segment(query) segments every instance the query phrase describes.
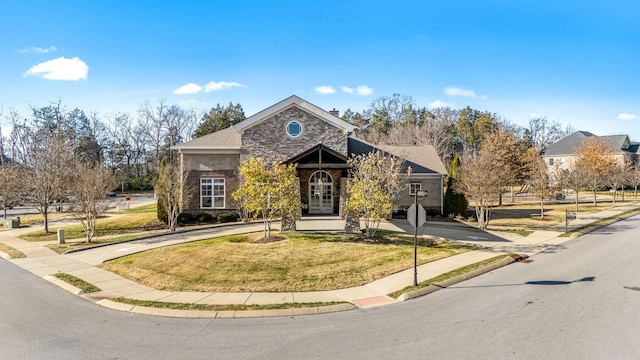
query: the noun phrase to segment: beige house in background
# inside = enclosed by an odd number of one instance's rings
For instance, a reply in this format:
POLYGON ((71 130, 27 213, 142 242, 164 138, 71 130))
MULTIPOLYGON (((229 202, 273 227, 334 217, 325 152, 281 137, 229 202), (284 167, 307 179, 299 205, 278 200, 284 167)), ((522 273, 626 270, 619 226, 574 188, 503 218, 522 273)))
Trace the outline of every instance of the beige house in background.
POLYGON ((578 131, 550 145, 541 155, 548 168, 550 174, 554 174, 556 171, 569 169, 570 165, 575 161, 575 151, 588 139, 592 137, 596 137, 604 140, 609 146, 615 150, 614 156, 620 164, 632 165, 638 163, 639 157, 639 142, 631 142, 628 135, 618 135, 598 136, 586 131, 578 131))
POLYGON ((328 112, 296 96, 291 96, 226 129, 200 137, 174 147, 179 153, 182 166, 190 166, 186 185, 193 188, 195 195, 184 211, 194 214, 204 212, 214 214, 224 211, 236 212, 237 208, 231 194, 238 188, 238 168, 243 161, 253 157, 263 158, 268 162, 293 163, 297 165, 301 201, 305 206, 302 215, 333 215, 343 217, 348 172, 347 161, 352 156, 381 150, 387 154, 399 157, 405 160, 404 166, 412 169, 407 189, 398 197, 396 205, 406 207, 413 203, 415 191, 427 190, 429 195, 419 200, 424 207, 443 212, 443 183, 447 170, 432 146, 396 146, 371 144, 354 137, 354 126, 340 119, 335 110, 328 112))

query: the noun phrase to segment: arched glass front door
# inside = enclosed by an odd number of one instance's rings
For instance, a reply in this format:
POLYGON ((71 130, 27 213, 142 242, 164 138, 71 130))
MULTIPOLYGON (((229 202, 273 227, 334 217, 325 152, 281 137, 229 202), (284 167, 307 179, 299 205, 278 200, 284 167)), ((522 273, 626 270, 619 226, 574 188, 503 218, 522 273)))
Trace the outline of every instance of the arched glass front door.
POLYGON ((310 176, 309 183, 309 214, 333 214, 333 180, 329 173, 322 171, 317 171, 310 176))

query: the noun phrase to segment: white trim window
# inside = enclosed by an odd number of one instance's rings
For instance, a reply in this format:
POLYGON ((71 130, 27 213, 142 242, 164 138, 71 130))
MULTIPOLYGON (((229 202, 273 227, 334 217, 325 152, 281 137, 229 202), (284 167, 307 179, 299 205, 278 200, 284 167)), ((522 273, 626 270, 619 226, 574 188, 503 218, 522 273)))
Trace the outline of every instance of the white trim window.
POLYGON ((200 207, 203 208, 213 208, 211 209, 225 208, 225 178, 202 178, 200 181, 200 207))
POLYGON ((419 182, 411 182, 409 185, 409 195, 414 196, 417 192, 422 190, 421 187, 421 183, 419 182))
POLYGON ((286 132, 289 137, 296 138, 303 134, 304 129, 302 124, 299 121, 293 120, 289 122, 288 122, 286 126, 286 132))

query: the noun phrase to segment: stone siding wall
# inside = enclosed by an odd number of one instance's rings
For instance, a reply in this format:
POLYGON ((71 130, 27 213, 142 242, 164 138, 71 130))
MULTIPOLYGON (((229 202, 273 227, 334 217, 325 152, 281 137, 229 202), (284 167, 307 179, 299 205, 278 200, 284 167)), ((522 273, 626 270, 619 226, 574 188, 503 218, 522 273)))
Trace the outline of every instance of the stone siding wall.
POLYGON ((251 157, 260 157, 270 162, 282 162, 320 143, 342 154, 347 156, 347 135, 344 131, 321 119, 296 107, 291 107, 263 121, 244 130, 242 137, 241 159, 246 160, 251 157), (292 119, 300 122, 303 127, 303 132, 300 136, 293 138, 287 135, 286 126, 292 119))
POLYGON ((187 203, 183 212, 187 212, 192 214, 207 213, 211 214, 215 216, 221 212, 236 212, 236 208, 234 205, 232 194, 238 187, 238 170, 222 170, 200 171, 194 170, 190 171, 186 182, 186 186, 194 190, 190 201, 187 203), (200 208, 200 180, 203 178, 225 178, 225 209, 206 209, 200 208))
POLYGON ((418 199, 418 203, 422 204, 426 208, 436 209, 440 212, 442 188, 441 187, 441 180, 439 176, 438 178, 420 179, 410 179, 406 188, 401 191, 397 196, 396 201, 395 201, 399 208, 405 208, 411 205, 415 202, 414 196, 409 194, 409 183, 416 182, 421 183, 421 189, 428 192, 428 196, 418 199))

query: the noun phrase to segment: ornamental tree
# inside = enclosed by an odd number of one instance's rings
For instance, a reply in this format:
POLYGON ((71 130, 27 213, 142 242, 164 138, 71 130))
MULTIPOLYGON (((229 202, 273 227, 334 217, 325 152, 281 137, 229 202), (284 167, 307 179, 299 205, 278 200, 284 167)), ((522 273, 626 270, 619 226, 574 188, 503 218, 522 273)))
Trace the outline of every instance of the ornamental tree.
MULTIPOLYGON (((247 161, 243 161, 239 168, 240 180, 240 186, 233 194, 233 198, 237 201, 242 201, 248 211, 260 214, 264 223, 264 237, 268 240, 271 236, 271 226, 274 219, 279 218, 285 222, 296 218, 300 215, 301 204, 297 182, 296 164, 282 164, 275 162, 269 165, 261 158, 251 158, 247 161)), ((283 224, 282 230, 288 227, 283 224)), ((292 225, 295 229, 295 221, 292 225)))
POLYGON ((593 205, 597 207, 597 190, 601 187, 607 185, 607 180, 615 169, 617 163, 614 157, 615 151, 612 147, 607 144, 605 140, 594 136, 588 139, 575 151, 576 159, 575 165, 583 171, 585 175, 585 183, 587 188, 593 192, 593 205))
POLYGON ((350 173, 352 177, 347 185, 348 198, 346 206, 347 212, 356 214, 363 220, 367 237, 374 237, 381 220, 390 216, 396 208, 394 201, 397 195, 405 186, 406 179, 410 173, 410 169, 402 173, 403 161, 379 151, 355 156, 348 160, 347 164, 350 169, 350 173))

